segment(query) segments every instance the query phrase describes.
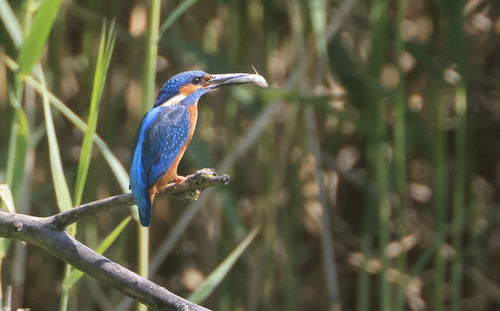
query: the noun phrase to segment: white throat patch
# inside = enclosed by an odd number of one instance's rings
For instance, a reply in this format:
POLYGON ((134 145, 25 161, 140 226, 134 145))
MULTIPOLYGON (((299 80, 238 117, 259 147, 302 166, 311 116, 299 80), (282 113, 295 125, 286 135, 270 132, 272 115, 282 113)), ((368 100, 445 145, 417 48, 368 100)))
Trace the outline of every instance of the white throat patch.
POLYGON ((175 105, 180 103, 186 96, 181 94, 179 94, 171 98, 165 102, 160 105, 161 106, 165 107, 175 105))

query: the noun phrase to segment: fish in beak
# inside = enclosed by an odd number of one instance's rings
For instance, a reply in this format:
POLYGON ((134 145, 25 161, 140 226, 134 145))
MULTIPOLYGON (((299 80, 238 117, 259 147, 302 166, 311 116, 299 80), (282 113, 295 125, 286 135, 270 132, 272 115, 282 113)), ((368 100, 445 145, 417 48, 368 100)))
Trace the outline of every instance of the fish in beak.
POLYGON ((268 84, 264 77, 258 74, 236 73, 230 73, 228 74, 212 74, 210 80, 206 81, 202 87, 208 90, 214 90, 224 86, 229 86, 248 83, 253 83, 260 87, 267 88, 268 84))

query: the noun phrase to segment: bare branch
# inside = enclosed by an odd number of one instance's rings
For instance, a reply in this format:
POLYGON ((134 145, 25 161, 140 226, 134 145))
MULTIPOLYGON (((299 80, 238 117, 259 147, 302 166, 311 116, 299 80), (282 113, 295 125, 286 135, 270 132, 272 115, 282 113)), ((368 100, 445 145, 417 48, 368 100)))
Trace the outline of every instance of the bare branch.
MULTIPOLYGON (((114 208, 125 207, 130 207, 136 203, 131 193, 127 193, 84 204, 64 212, 49 217, 49 221, 55 230, 62 230, 70 224, 83 220, 95 217, 101 213, 114 208)), ((211 186, 224 185, 229 182, 229 176, 225 174, 218 177, 214 169, 204 169, 186 177, 189 178, 184 182, 177 185, 171 182, 167 187, 159 196, 176 196, 181 195, 190 199, 195 198, 199 195, 199 191, 211 186)))
POLYGON ((207 310, 180 297, 170 292, 166 289, 142 277, 92 250, 72 237, 65 231, 54 230, 50 223, 49 218, 42 218, 0 211, 0 236, 32 243, 44 249, 48 252, 101 282, 124 293, 134 299, 153 308, 163 310, 207 310))
MULTIPOLYGON (((144 278, 103 256, 97 253, 69 235, 64 229, 67 225, 86 219, 94 217, 103 212, 117 207, 128 207, 135 204, 132 194, 128 193, 85 204, 65 212, 48 217, 37 217, 26 215, 10 213, 0 210, 0 237, 20 240, 32 243, 44 249, 51 254, 89 275, 106 285, 116 289, 136 300, 155 309, 164 310, 190 310, 199 311, 207 309, 192 303, 170 292, 166 289, 144 278)), ((158 196, 181 196, 189 198, 195 198, 199 195, 199 191, 208 187, 227 184, 230 180, 228 175, 217 176, 213 169, 205 169, 187 177, 186 181, 178 185, 171 184, 158 196)))

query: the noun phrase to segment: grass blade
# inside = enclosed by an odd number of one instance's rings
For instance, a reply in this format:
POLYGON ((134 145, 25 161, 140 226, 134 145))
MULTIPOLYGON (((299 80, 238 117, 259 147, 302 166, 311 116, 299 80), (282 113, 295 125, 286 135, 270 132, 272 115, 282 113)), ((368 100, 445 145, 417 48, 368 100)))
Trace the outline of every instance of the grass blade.
POLYGON ((4 238, 0 238, 0 266, 2 261, 6 256, 11 243, 11 239, 4 238))
POLYGON ((0 184, 0 198, 3 203, 4 203, 5 209, 7 211, 11 213, 16 213, 15 209, 13 197, 10 188, 7 184, 0 184))
MULTIPOLYGON (((7 184, 0 184, 0 201, 4 203, 0 204, 3 208, 4 205, 7 211, 11 213, 15 213, 15 207, 14 202, 10 188, 7 184)), ((6 256, 12 240, 4 238, 0 238, 0 268, 1 266, 2 259, 6 256)), ((0 289, 1 291, 1 286, 0 289)))
POLYGON ((22 44, 23 36, 21 27, 9 3, 5 0, 0 0, 0 17, 5 26, 5 27, 16 47, 16 48, 20 48, 22 44))
POLYGON ((163 23, 160 28, 160 38, 172 24, 187 10, 199 0, 184 0, 176 7, 163 23))
POLYGON ((34 66, 37 62, 45 45, 54 21, 59 9, 62 0, 44 0, 41 4, 33 22, 32 26, 20 51, 19 58, 19 66, 18 75, 21 76, 29 74, 34 66))
POLYGON ((193 302, 199 304, 211 294, 224 278, 232 267, 236 261, 250 244, 256 235, 259 231, 259 228, 254 228, 247 236, 237 247, 206 279, 197 290, 190 295, 188 299, 193 302))
POLYGON ((69 189, 65 179, 64 172, 60 156, 59 148, 56 135, 49 101, 48 92, 46 87, 45 80, 41 67, 39 67, 38 74, 42 88, 42 98, 45 121, 50 155, 50 165, 56 196, 57 203, 60 211, 64 211, 69 210, 72 206, 72 202, 69 189))
MULTIPOLYGON (((96 134, 95 134, 93 138, 96 144, 103 154, 104 157, 111 169, 124 192, 128 192, 129 178, 128 174, 121 163, 116 157, 104 141, 96 134)), ((71 122, 81 131, 84 132, 87 130, 87 124, 82 120, 58 98, 54 94, 47 92, 51 104, 57 109, 71 122)), ((42 94, 43 87, 37 80, 30 76, 26 76, 25 82, 40 94, 42 94)), ((7 56, 4 60, 11 70, 15 71, 18 67, 17 63, 7 56)))
MULTIPOLYGON (((92 140, 95 134, 97 125, 99 106, 102 95, 108 69, 116 37, 114 30, 114 24, 113 22, 106 37, 106 25, 103 26, 97 61, 93 83, 93 88, 91 98, 91 104, 88 123, 83 140, 75 187, 74 202, 75 206, 80 204, 89 168, 93 145, 92 140)), ((77 270, 73 270, 70 265, 66 265, 64 278, 60 302, 59 310, 67 310, 69 298, 69 291, 75 282, 81 277, 82 273, 77 270)), ((76 224, 70 228, 70 234, 76 235, 76 224)))
POLYGON ((114 23, 112 23, 109 29, 108 35, 106 37, 106 28, 105 24, 102 31, 100 44, 95 72, 92 91, 89 118, 82 145, 75 187, 74 205, 76 206, 80 204, 89 168, 93 144, 92 144, 96 129, 100 103, 106 79, 107 72, 116 38, 116 34, 114 31, 114 23))
MULTIPOLYGON (((132 216, 129 216, 123 220, 102 242, 96 250, 97 253, 102 254, 109 248, 118 237, 125 228, 130 221, 132 216)), ((63 288, 70 288, 75 285, 75 283, 85 274, 79 270, 74 269, 68 277, 64 280, 63 284, 63 288)))
POLYGON ((327 39, 326 33, 327 19, 327 2, 323 0, 313 0, 309 2, 310 12, 312 28, 314 34, 316 46, 316 50, 319 60, 318 68, 319 68, 323 71, 325 71, 328 65, 327 52, 327 45, 326 47, 327 39))
POLYGON ((9 184, 14 196, 14 200, 17 201, 19 196, 22 191, 20 191, 23 181, 24 176, 25 160, 26 155, 29 143, 29 133, 30 135, 29 127, 26 115, 21 107, 17 97, 11 90, 9 93, 10 102, 16 111, 12 122, 10 139, 9 143, 8 156, 5 182, 9 184))

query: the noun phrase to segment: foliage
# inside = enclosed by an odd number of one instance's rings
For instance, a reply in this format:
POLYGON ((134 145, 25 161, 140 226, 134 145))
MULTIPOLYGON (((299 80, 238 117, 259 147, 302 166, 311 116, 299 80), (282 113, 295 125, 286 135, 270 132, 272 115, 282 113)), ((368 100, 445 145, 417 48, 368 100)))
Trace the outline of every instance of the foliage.
MULTIPOLYGON (((77 238, 114 261, 134 269, 177 294, 192 298, 215 310, 461 310, 498 309, 496 293, 500 275, 496 247, 499 187, 498 104, 500 9, 490 1, 375 0, 370 2, 321 0, 167 1, 118 1, 0 0, 0 142, 0 179, 2 199, 17 212, 45 216, 76 205, 127 191, 131 147, 137 126, 159 88, 173 74, 195 68, 215 73, 252 71, 253 64, 271 85, 266 91, 251 86, 224 90, 201 99, 197 129, 179 169, 185 175, 207 166, 232 175, 229 187, 205 191, 195 203, 172 199, 155 201, 152 226, 148 233, 127 224, 131 218, 124 212, 112 212, 78 225, 77 238), (101 30, 107 19, 116 21, 107 31, 101 30)), ((66 268, 66 280, 62 280, 63 263, 35 248, 0 240, 3 293, 13 284, 13 307, 53 310, 59 306, 60 285, 67 294, 69 310, 130 309, 132 302, 116 291, 102 290, 94 280, 66 268)))

